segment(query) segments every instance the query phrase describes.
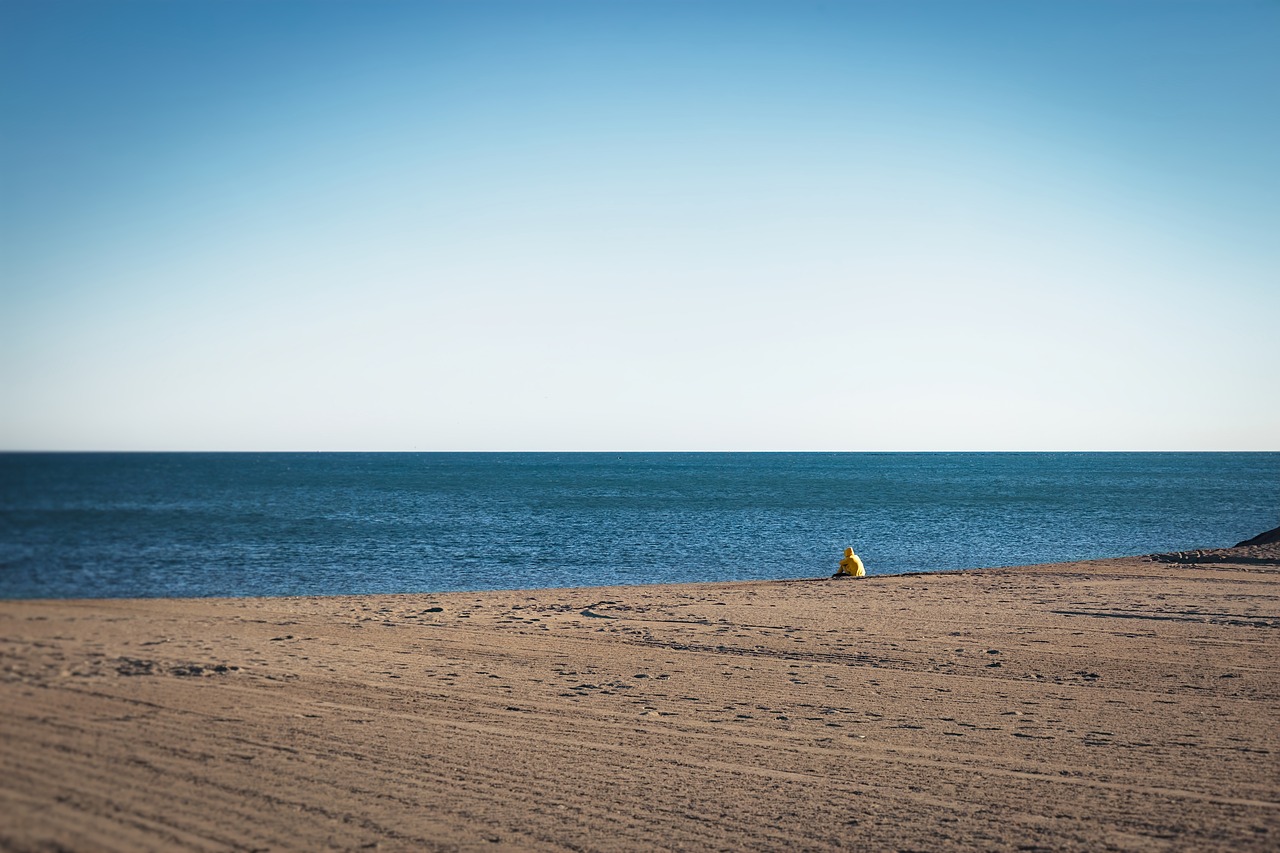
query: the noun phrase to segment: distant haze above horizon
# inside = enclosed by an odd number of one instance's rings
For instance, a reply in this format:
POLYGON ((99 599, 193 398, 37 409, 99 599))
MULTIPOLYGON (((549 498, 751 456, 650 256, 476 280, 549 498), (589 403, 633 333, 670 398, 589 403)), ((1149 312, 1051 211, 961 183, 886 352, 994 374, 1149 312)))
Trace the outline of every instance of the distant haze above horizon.
POLYGON ((1263 2, 276 2, 6 0, 0 7, 0 450, 1276 450, 1280 429, 1280 4, 1263 2))

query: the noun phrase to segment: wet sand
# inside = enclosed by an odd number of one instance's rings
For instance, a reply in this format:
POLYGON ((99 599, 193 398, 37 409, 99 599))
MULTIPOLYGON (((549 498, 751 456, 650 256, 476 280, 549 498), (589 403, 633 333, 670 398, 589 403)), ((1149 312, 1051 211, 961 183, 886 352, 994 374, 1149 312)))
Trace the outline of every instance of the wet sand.
POLYGON ((1276 850, 1280 837, 1280 562, 1257 548, 1253 559, 1236 552, 1184 555, 1168 563, 1139 558, 922 576, 485 593, 321 598, 0 602, 0 848, 20 850, 615 849, 1154 850, 1276 850))

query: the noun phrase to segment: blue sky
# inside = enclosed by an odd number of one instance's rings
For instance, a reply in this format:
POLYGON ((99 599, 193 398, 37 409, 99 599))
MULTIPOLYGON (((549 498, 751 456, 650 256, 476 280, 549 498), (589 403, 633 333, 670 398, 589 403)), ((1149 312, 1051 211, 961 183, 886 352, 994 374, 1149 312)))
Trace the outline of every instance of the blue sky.
POLYGON ((1280 240, 1280 4, 1240 2, 404 3, 376 2, 6 2, 0 5, 0 449, 593 450, 942 450, 1275 449, 1280 430, 1280 240))

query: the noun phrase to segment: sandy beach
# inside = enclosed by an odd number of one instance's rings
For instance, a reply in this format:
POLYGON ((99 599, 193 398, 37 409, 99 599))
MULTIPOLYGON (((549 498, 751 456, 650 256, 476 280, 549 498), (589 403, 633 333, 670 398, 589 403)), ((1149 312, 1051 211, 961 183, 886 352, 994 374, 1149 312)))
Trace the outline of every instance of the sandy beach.
POLYGON ((0 845, 9 850, 623 849, 1122 850, 1276 850, 1280 834, 1280 552, 1260 548, 917 576, 430 595, 258 599, 7 601, 0 605, 0 845))

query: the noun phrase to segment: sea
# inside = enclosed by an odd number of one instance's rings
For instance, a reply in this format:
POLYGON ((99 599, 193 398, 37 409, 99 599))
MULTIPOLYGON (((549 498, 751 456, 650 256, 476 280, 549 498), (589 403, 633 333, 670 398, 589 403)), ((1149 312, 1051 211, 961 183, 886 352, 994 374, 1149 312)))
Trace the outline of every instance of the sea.
POLYGON ((1061 561, 1227 546, 1280 524, 1280 453, 0 453, 0 598, 267 596, 402 593, 820 577, 832 574, 846 545, 854 547, 872 575, 1061 561))

